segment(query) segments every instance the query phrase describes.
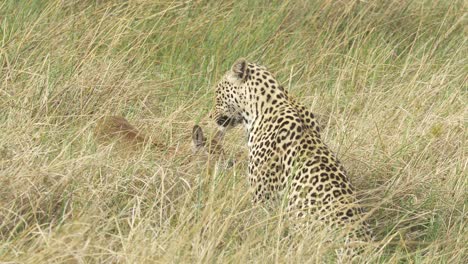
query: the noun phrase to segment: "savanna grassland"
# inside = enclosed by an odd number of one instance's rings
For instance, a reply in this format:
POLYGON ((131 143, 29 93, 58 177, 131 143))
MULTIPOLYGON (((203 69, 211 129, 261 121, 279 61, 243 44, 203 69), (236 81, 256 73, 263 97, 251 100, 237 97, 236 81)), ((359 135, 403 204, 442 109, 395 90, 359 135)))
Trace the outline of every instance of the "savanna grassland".
POLYGON ((466 2, 457 0, 295 1, 86 1, 2 0, 0 8, 0 263, 212 263, 333 262, 336 243, 325 243, 326 232, 306 233, 300 241, 287 235, 288 224, 281 207, 252 205, 246 178, 246 140, 242 129, 233 129, 224 142, 226 152, 237 159, 233 167, 220 166, 216 159, 192 156, 190 133, 194 124, 200 124, 210 135, 216 128, 208 116, 214 104, 214 85, 239 56, 266 65, 291 94, 318 115, 324 139, 343 162, 367 210, 376 239, 364 254, 368 263, 466 263, 468 259, 467 186, 467 44, 466 2), (107 115, 122 115, 148 135, 168 146, 159 148, 147 144, 126 153, 118 148, 119 141, 102 143, 95 138, 97 119, 107 115))

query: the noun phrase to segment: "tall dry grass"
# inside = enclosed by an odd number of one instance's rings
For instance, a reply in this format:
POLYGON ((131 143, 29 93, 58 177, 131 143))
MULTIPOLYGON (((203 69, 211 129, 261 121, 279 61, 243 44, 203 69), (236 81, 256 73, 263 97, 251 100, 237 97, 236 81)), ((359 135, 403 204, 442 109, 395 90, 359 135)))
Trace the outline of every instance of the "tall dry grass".
MULTIPOLYGON (((213 105, 213 85, 239 56, 268 66, 291 93, 319 115, 325 140, 338 153, 368 209, 376 240, 364 257, 369 263, 467 263, 467 150, 466 145, 467 83, 466 6, 464 1, 386 0, 366 1, 87 1, 3 0, 0 6, 0 262, 23 263, 93 263, 97 262, 160 263, 214 262, 225 263, 264 262, 333 262, 334 243, 325 243, 326 232, 306 233, 300 240, 287 236, 287 226, 282 209, 250 204, 244 159, 228 170, 209 160, 191 160, 189 148, 191 127, 200 122, 207 130, 214 129, 207 115, 213 105), (97 120, 104 115, 123 115, 148 134, 171 145, 177 154, 169 156, 166 150, 146 147, 128 156, 115 155, 114 145, 97 145, 93 132, 97 120)), ((233 155, 246 150, 243 131, 237 130, 228 135, 225 147, 233 155)))

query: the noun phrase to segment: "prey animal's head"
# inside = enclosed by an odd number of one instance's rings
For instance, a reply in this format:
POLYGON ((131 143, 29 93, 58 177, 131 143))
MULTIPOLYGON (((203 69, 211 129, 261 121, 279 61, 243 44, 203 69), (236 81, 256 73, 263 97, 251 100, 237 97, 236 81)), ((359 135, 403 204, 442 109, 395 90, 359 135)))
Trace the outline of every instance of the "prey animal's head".
POLYGON ((229 167, 234 164, 234 160, 229 158, 226 154, 223 145, 222 146, 224 134, 222 131, 217 131, 214 136, 209 139, 206 137, 201 127, 197 125, 195 125, 192 130, 192 145, 193 155, 211 160, 223 163, 229 167))

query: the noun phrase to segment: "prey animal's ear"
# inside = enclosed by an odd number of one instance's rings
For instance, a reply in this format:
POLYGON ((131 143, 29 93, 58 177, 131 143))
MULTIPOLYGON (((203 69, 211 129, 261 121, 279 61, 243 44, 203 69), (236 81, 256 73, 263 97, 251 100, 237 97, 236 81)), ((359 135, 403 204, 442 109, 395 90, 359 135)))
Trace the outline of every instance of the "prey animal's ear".
POLYGON ((247 63, 245 59, 244 58, 240 58, 233 64, 232 69, 231 69, 235 76, 240 79, 245 79, 247 75, 247 63))
POLYGON ((205 146, 206 140, 205 135, 204 137, 203 131, 201 127, 197 125, 196 124, 193 128, 192 133, 192 140, 195 147, 196 148, 201 148, 205 146))

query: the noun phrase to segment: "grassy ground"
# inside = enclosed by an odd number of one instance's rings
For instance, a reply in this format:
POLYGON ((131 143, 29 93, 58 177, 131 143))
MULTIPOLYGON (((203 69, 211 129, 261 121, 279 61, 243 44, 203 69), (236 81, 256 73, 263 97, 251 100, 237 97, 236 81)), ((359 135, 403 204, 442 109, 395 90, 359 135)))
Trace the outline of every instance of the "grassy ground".
MULTIPOLYGON (((366 203, 377 240, 365 257, 372 263, 466 263, 468 256, 466 145, 467 83, 466 7, 464 1, 385 0, 369 1, 99 1, 27 1, 3 0, 0 7, 0 262, 24 263, 165 262, 319 262, 332 256, 333 243, 323 243, 324 231, 306 235, 304 239, 293 241, 284 234, 285 223, 281 210, 251 205, 246 178, 246 161, 241 159, 233 168, 226 169, 190 156, 190 134, 192 125, 199 123, 208 131, 215 129, 207 115, 213 105, 213 85, 239 56, 268 66, 291 93, 319 115, 325 140, 337 152, 366 203), (177 153, 146 147, 129 155, 118 155, 112 145, 98 145, 93 134, 97 118, 110 114, 124 116, 147 133, 164 141, 177 153)), ((245 140, 241 130, 236 130, 227 136, 226 148, 233 155, 245 151, 245 140)))

